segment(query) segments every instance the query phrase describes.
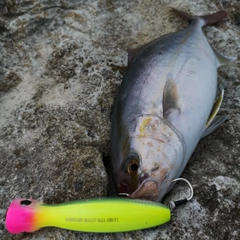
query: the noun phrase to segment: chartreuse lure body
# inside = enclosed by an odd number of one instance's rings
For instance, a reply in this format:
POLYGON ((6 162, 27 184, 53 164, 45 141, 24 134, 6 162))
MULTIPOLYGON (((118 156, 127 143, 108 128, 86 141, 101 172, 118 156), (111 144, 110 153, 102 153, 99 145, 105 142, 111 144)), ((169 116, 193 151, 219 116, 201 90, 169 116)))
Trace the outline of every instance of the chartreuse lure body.
POLYGON ((148 201, 123 198, 103 198, 99 199, 84 200, 53 205, 48 205, 32 199, 15 199, 10 205, 7 212, 6 221, 6 226, 8 231, 13 234, 17 234, 23 232, 32 232, 44 227, 57 227, 71 230, 87 232, 119 232, 130 231, 154 227, 165 223, 169 221, 171 217, 171 212, 168 207, 159 203, 148 201))

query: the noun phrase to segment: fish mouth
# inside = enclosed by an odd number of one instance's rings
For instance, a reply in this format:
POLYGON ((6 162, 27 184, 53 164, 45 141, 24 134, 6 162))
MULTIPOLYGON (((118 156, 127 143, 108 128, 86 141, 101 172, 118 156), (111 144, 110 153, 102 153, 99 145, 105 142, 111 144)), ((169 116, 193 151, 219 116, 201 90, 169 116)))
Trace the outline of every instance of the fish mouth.
POLYGON ((129 198, 146 199, 144 200, 158 201, 160 193, 159 195, 159 192, 158 185, 156 181, 150 178, 143 181, 139 187, 132 193, 127 195, 129 198))

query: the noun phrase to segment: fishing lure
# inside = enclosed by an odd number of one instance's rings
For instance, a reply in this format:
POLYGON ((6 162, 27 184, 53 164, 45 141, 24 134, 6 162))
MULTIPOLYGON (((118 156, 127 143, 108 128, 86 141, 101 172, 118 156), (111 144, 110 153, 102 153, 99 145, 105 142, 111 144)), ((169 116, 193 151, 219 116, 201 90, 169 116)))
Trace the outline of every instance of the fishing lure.
POLYGON ((90 232, 122 232, 148 228, 160 225, 169 221, 171 217, 170 208, 164 205, 148 201, 138 200, 133 200, 125 198, 103 198, 101 199, 95 199, 72 202, 54 205, 47 205, 32 199, 17 199, 12 202, 8 210, 6 218, 6 226, 8 231, 13 234, 17 234, 23 232, 32 232, 44 227, 56 227, 79 231, 90 232))
POLYGON ((172 203, 170 207, 162 204, 150 201, 124 198, 103 198, 77 201, 53 205, 48 205, 32 199, 15 199, 9 206, 6 217, 6 227, 9 232, 13 234, 18 234, 22 232, 33 232, 44 227, 57 227, 71 230, 87 232, 123 232, 144 229, 154 227, 170 221, 171 217, 171 211, 174 207, 190 200, 193 195, 193 191, 189 182, 184 179, 176 179, 173 181, 183 180, 189 184, 191 191, 191 196, 186 199, 178 201, 172 203))

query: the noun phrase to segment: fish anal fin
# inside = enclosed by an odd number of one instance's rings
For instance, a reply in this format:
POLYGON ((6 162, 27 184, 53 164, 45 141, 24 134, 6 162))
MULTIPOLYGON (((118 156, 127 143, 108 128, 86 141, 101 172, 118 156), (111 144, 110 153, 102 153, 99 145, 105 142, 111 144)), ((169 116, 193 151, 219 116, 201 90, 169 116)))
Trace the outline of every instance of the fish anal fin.
POLYGON ((163 114, 164 118, 167 118, 174 113, 180 113, 179 99, 178 90, 176 84, 172 79, 168 79, 166 82, 163 93, 163 114))
POLYGON ((229 117, 229 115, 225 115, 223 116, 216 116, 211 123, 206 129, 203 133, 201 137, 202 138, 203 138, 210 134, 214 131, 226 121, 229 117))
POLYGON ((237 57, 227 56, 225 56, 217 51, 216 49, 212 47, 212 49, 216 57, 218 62, 218 66, 221 66, 233 61, 237 59, 237 57))
POLYGON ((216 100, 214 104, 211 112, 208 119, 206 124, 206 128, 208 127, 216 116, 219 110, 222 103, 223 98, 224 94, 224 90, 222 90, 220 95, 217 100, 216 100))
POLYGON ((206 124, 206 128, 201 137, 202 138, 210 134, 211 133, 224 123, 229 116, 228 115, 224 116, 217 116, 217 114, 220 108, 223 98, 224 94, 224 90, 222 90, 220 95, 217 100, 216 100, 214 104, 211 112, 209 116, 208 120, 206 124))

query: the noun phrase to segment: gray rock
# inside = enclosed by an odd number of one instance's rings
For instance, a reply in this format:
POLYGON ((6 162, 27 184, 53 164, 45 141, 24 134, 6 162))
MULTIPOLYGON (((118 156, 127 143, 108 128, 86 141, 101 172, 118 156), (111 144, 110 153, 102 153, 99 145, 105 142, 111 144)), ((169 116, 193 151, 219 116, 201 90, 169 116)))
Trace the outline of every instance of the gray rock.
MULTIPOLYGON (((192 2, 187 0, 175 1, 102 1, 33 1, 0 0, 0 177, 0 239, 119 239, 237 239, 239 235, 240 215, 239 195, 240 189, 239 157, 240 153, 240 83, 239 79, 240 68, 238 60, 219 69, 219 77, 220 87, 226 88, 221 114, 230 114, 230 119, 211 135, 201 140, 183 174, 193 185, 195 192, 194 199, 187 204, 176 209, 173 214, 171 222, 153 229, 124 233, 107 234, 79 233, 60 229, 48 228, 29 234, 10 235, 5 228, 5 220, 6 210, 12 200, 19 197, 34 198, 50 204, 107 195, 108 180, 111 186, 112 178, 108 178, 102 158, 109 155, 110 115, 112 105, 127 64, 126 48, 139 46, 163 34, 181 29, 188 24, 169 10, 169 5, 197 15, 209 13, 223 8, 229 12, 229 20, 204 30, 210 43, 226 55, 239 56, 240 51, 239 26, 239 13, 240 7, 237 2, 223 1, 213 1, 209 4, 202 0, 192 2)), ((164 203, 186 196, 189 192, 184 184, 178 183, 165 199, 164 203)), ((105 166, 109 169, 107 160, 105 166)))
POLYGON ((2 72, 0 82, 0 91, 4 92, 8 92, 11 88, 16 86, 17 85, 21 82, 21 80, 16 73, 11 71, 12 72, 9 72, 5 74, 2 74, 5 72, 2 72))

